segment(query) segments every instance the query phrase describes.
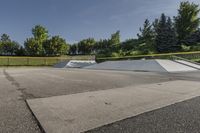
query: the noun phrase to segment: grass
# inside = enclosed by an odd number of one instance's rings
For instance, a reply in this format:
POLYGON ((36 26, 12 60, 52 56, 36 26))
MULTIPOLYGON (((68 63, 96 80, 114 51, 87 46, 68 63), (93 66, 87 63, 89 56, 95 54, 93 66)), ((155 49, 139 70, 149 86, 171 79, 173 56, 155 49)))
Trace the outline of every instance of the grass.
POLYGON ((192 59, 192 61, 199 63, 200 63, 200 58, 198 59, 192 59))
POLYGON ((170 59, 174 57, 172 56, 177 56, 191 60, 195 60, 200 59, 200 51, 197 51, 193 52, 185 52, 171 53, 157 54, 141 55, 132 56, 116 57, 112 57, 98 58, 96 59, 98 63, 99 62, 107 61, 122 60, 129 60, 144 59, 142 58, 149 59, 170 59))
MULTIPOLYGON (((87 56, 80 55, 78 56, 70 56, 52 57, 29 57, 23 56, 25 57, 6 56, 0 56, 0 66, 52 66, 57 63, 62 61, 73 60, 88 60, 95 59, 95 56, 91 55, 85 55, 87 56)), ((196 51, 198 52, 183 52, 175 53, 159 54, 141 55, 134 56, 116 57, 96 58, 97 62, 101 62, 111 60, 129 60, 127 59, 133 60, 145 58, 146 59, 172 59, 173 57, 174 56, 178 56, 192 61, 199 62, 200 64, 200 51, 196 51)))
POLYGON ((22 57, 8 56, 0 56, 0 66, 52 66, 57 63, 62 61, 73 60, 89 60, 94 59, 94 56, 90 56, 90 55, 88 56, 70 56, 54 57, 24 57, 26 56, 22 57))

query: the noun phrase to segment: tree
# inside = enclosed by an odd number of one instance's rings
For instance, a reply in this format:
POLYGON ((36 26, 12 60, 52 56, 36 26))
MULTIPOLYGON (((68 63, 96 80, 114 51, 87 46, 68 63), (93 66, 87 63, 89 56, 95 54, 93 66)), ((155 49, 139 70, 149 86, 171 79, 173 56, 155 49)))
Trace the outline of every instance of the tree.
POLYGON ((43 43, 46 41, 47 41, 48 37, 48 30, 44 27, 40 25, 36 25, 32 30, 33 37, 32 38, 28 38, 25 42, 24 44, 27 54, 33 56, 31 55, 35 56, 39 56, 44 55, 43 43))
POLYGON ((10 42, 11 41, 9 35, 5 34, 2 34, 1 38, 1 42, 10 42))
POLYGON ((94 46, 94 50, 96 54, 108 54, 106 53, 111 52, 111 44, 110 39, 100 39, 100 40, 96 42, 94 46))
POLYGON ((121 50, 123 50, 124 51, 126 55, 132 55, 133 53, 137 53, 139 48, 137 47, 139 47, 141 43, 143 43, 141 40, 137 39, 129 39, 121 43, 121 50))
POLYGON ((64 39, 58 36, 53 36, 52 38, 44 42, 43 45, 45 53, 45 55, 52 56, 56 56, 60 55, 67 54, 69 50, 69 46, 64 39))
POLYGON ((175 29, 174 30, 172 22, 169 16, 168 18, 164 15, 166 14, 162 14, 157 27, 156 30, 156 40, 155 38, 156 46, 156 50, 161 53, 170 52, 171 52, 177 51, 178 47, 177 49, 177 43, 175 29))
POLYGON ((96 42, 93 38, 87 38, 89 39, 85 39, 79 42, 78 45, 78 53, 81 54, 91 54, 95 52, 94 50, 94 46, 96 42))
POLYGON ((70 54, 75 55, 76 55, 78 50, 77 45, 78 44, 72 44, 74 45, 70 45, 70 51, 69 49, 70 53, 70 54))
POLYGON ((120 44, 120 31, 116 31, 118 32, 112 34, 111 37, 110 41, 111 45, 116 45, 120 44))
POLYGON ((24 43, 25 48, 28 55, 35 56, 39 56, 43 54, 43 46, 38 43, 35 39, 36 38, 28 38, 24 43))
POLYGON ((6 55, 16 55, 16 53, 18 50, 20 46, 18 43, 13 41, 14 42, 2 42, 1 45, 1 54, 6 55))
POLYGON ((36 40, 40 42, 38 43, 41 43, 47 40, 49 36, 48 35, 48 30, 44 27, 40 25, 36 25, 32 30, 32 33, 35 39, 36 40))
POLYGON ((25 56, 26 54, 26 52, 23 46, 20 46, 16 52, 16 55, 19 56, 25 56))
POLYGON ((20 46, 17 42, 14 41, 10 42, 4 43, 4 52, 8 55, 16 55, 17 52, 20 46))
POLYGON ((16 55, 16 53, 18 50, 20 46, 17 42, 13 41, 12 42, 9 36, 10 35, 5 34, 4 33, 1 37, 1 41, 0 45, 1 43, 0 47, 0 51, 2 55, 16 55))
POLYGON ((200 29, 197 30, 197 31, 191 34, 192 35, 187 38, 186 39, 186 44, 191 45, 197 45, 195 44, 200 43, 200 29))
POLYGON ((179 42, 183 42, 187 38, 197 30, 199 26, 200 22, 200 17, 199 19, 198 15, 200 11, 200 10, 199 6, 193 3, 191 3, 188 1, 186 2, 181 2, 180 7, 178 11, 178 16, 174 18, 175 20, 175 25, 178 36, 179 42))
POLYGON ((141 40, 141 42, 144 42, 140 45, 139 50, 142 51, 142 53, 146 54, 152 52, 150 51, 154 51, 154 32, 152 26, 152 25, 147 18, 144 23, 143 28, 140 28, 140 32, 142 33, 138 34, 137 35, 139 40, 141 40))

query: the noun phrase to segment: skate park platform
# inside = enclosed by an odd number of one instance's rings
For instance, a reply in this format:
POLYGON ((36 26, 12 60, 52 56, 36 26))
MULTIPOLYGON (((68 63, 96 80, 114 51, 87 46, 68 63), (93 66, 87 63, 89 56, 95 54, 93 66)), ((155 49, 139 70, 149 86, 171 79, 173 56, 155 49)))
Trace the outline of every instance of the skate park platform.
POLYGON ((109 61, 84 67, 81 69, 72 69, 68 67, 64 67, 66 69, 57 69, 49 73, 43 73, 44 76, 52 77, 54 82, 56 77, 60 81, 55 81, 58 84, 50 87, 53 95, 45 92, 45 97, 37 92, 40 96, 39 98, 29 99, 26 100, 29 107, 43 129, 47 133, 63 133, 67 132, 72 133, 76 133, 83 132, 107 125, 132 117, 159 109, 200 96, 200 78, 198 68, 199 68, 198 64, 194 64, 190 62, 179 60, 174 61, 157 59, 158 60, 147 60, 109 61), (145 81, 142 84, 132 85, 133 82, 137 83, 141 81, 145 81), (117 87, 118 82, 123 82, 124 86, 117 87), (98 89, 98 85, 103 86, 105 85, 105 89, 98 89), (153 79, 155 75, 159 75, 158 79, 153 79), (106 88, 112 83, 113 88, 106 88), (65 82, 66 84, 59 88, 59 84, 64 84, 65 82), (137 79, 141 77, 137 74, 142 74, 141 76, 142 80, 137 79), (67 90, 74 92, 68 94, 67 90), (59 72, 60 76, 54 74, 59 72), (76 88, 82 91, 75 91, 76 88), (164 81, 166 77, 168 81, 164 81), (61 93, 56 91, 61 90, 61 93), (152 82, 148 81, 152 79, 152 82), (78 81, 77 77, 80 78, 78 81), (98 78, 102 77, 101 80, 98 78), (81 90, 85 89, 85 91, 81 90))
POLYGON ((107 61, 102 63, 89 66, 83 68, 89 69, 106 70, 118 70, 135 71, 139 71, 156 72, 184 72, 193 71, 197 71, 200 67, 199 65, 184 61, 178 61, 166 60, 157 59, 153 60, 136 60, 118 61, 107 61))
POLYGON ((54 68, 82 68, 86 69, 103 70, 111 70, 130 71, 135 71, 154 72, 170 72, 168 73, 177 72, 182 72, 195 71, 200 70, 200 65, 188 61, 182 60, 170 60, 158 59, 154 59, 152 60, 134 60, 116 61, 108 61, 100 63, 95 63, 97 62, 93 60, 87 61, 89 60, 73 60, 61 62, 55 65, 54 64, 54 68))

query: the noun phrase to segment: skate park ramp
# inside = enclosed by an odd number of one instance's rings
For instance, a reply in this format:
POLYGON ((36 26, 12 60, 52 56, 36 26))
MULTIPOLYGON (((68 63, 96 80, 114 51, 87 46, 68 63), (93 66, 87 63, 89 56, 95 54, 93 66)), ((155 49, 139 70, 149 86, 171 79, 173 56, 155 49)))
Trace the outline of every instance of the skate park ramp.
POLYGON ((92 60, 69 60, 71 61, 66 61, 58 63, 59 64, 54 65, 54 68, 81 68, 96 64, 96 61, 92 60))
POLYGON ((193 71, 197 71, 198 69, 196 65, 196 67, 192 67, 184 64, 182 63, 177 62, 170 60, 165 60, 158 59, 154 60, 136 60, 118 61, 107 61, 102 63, 89 66, 83 68, 89 69, 106 70, 118 70, 135 71, 139 71, 156 72, 182 72, 193 71))
POLYGON ((54 68, 62 68, 66 67, 69 61, 63 61, 61 62, 60 62, 54 65, 54 68))
POLYGON ((181 64, 189 66, 194 68, 200 70, 200 66, 197 62, 196 64, 194 63, 182 60, 176 60, 176 62, 181 63, 181 64))

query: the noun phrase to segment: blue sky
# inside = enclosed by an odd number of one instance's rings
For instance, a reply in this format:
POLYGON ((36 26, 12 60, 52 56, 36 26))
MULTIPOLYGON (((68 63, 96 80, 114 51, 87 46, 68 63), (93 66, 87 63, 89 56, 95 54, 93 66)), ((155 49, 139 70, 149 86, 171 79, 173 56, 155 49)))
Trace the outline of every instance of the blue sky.
MULTIPOLYGON (((169 16, 173 16, 177 14, 177 9, 179 4, 181 0, 1 0, 0 9, 0 14, 1 18, 0 23, 0 34, 5 33, 9 34, 12 39, 17 41, 23 43, 26 38, 31 37, 31 30, 34 25, 39 24, 45 26, 49 31, 49 35, 59 35, 66 39, 70 43, 79 41, 89 37, 93 37, 97 40, 101 38, 109 38, 111 33, 120 30, 121 32, 122 40, 127 40, 125 39, 136 37, 139 28, 143 23, 146 18, 152 20, 155 18, 159 17, 161 13, 165 13, 169 16)), ((200 4, 200 0, 188 0, 197 4, 200 4)))

